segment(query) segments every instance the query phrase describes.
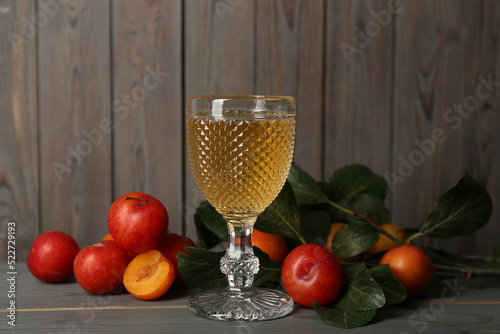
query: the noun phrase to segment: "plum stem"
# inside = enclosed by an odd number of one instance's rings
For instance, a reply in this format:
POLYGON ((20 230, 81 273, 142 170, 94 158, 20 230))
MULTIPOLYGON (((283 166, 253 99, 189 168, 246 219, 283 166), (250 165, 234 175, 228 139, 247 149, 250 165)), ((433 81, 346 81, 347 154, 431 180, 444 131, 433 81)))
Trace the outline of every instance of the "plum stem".
POLYGON ((148 200, 146 199, 131 197, 126 197, 123 199, 128 200, 135 200, 139 201, 139 206, 142 206, 148 203, 148 200))
POLYGON ((411 244, 412 241, 417 238, 421 236, 424 236, 424 234, 420 232, 418 232, 414 234, 409 237, 406 241, 407 244, 411 244))

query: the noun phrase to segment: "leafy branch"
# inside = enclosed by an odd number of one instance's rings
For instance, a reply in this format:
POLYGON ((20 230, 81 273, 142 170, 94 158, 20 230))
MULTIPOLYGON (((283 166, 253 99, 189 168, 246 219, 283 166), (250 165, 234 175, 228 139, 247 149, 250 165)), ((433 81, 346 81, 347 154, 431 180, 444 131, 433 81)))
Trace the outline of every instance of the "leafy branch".
MULTIPOLYGON (((340 297, 332 304, 327 306, 313 305, 317 315, 328 325, 343 328, 351 328, 365 325, 373 319, 377 310, 388 304, 400 302, 406 298, 405 290, 386 265, 381 265, 359 255, 369 250, 383 234, 398 245, 404 244, 379 225, 392 223, 391 214, 384 204, 388 186, 386 180, 363 165, 350 165, 338 169, 327 182, 318 182, 293 162, 287 181, 276 199, 258 218, 255 227, 263 232, 277 234, 284 237, 290 249, 305 243, 325 244, 332 222, 343 222, 347 224, 335 233, 331 248, 336 255, 345 259, 356 257, 359 262, 343 266, 345 281, 340 297)), ((433 238, 446 238, 471 234, 485 225, 490 219, 492 212, 492 200, 485 188, 466 172, 456 185, 438 198, 431 212, 404 243, 409 243, 423 236, 433 238)), ((178 256, 180 274, 190 286, 206 289, 225 285, 225 278, 218 269, 218 262, 224 252, 210 252, 211 248, 227 240, 227 228, 224 220, 208 202, 202 202, 197 210, 195 216, 198 249, 187 249, 193 257, 182 254, 178 256)), ((468 255, 457 259, 455 255, 440 253, 421 246, 431 258, 436 270, 464 274, 470 277, 477 275, 500 275, 500 247, 495 248, 493 258, 468 255), (481 261, 488 264, 489 269, 473 268, 453 260, 481 261)), ((261 286, 278 286, 282 265, 271 260, 266 254, 255 249, 262 267, 253 283, 261 286)))
POLYGON ((392 235, 385 230, 378 224, 371 219, 366 213, 362 213, 352 210, 347 209, 329 200, 328 203, 329 204, 339 210, 349 215, 360 217, 368 222, 379 231, 379 233, 383 234, 384 235, 398 245, 403 245, 403 242, 402 242, 397 238, 393 235, 392 235))

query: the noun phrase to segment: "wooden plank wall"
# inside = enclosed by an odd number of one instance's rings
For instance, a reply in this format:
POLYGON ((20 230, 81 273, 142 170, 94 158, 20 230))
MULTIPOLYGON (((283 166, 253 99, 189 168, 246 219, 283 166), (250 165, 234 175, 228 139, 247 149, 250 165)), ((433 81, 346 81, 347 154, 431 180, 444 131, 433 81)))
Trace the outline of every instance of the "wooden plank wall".
POLYGON ((39 147, 38 143, 36 65, 36 42, 34 38, 34 32, 25 28, 25 40, 17 42, 16 36, 21 36, 23 27, 22 18, 33 23, 34 17, 34 3, 12 0, 0 2, 0 61, 0 195, 0 258, 7 259, 7 226, 9 221, 18 221, 16 242, 21 255, 25 257, 34 237, 39 230, 40 219, 39 206, 40 190, 38 168, 38 157, 39 147))
MULTIPOLYGON (((103 131, 102 120, 110 118, 110 70, 109 3, 97 1, 77 1, 59 7, 53 6, 53 10, 58 12, 40 28, 36 37, 38 42, 37 60, 39 171, 40 178, 39 203, 40 220, 38 226, 40 232, 51 230, 61 230, 77 237, 80 244, 88 244, 106 234, 106 206, 102 203, 105 198, 108 205, 112 187, 110 180, 112 163, 111 154, 111 137, 103 131)), ((40 2, 35 13, 42 11, 42 6, 40 2)), ((52 9, 48 7, 44 12, 48 12, 52 9)))
POLYGON ((44 230, 63 230, 75 236, 82 247, 97 241, 107 232, 106 215, 112 200, 126 191, 145 191, 165 202, 170 216, 170 230, 194 237, 193 212, 202 197, 192 179, 185 155, 183 109, 186 96, 197 94, 279 94, 297 97, 298 117, 295 161, 317 179, 328 179, 335 169, 350 163, 364 163, 381 175, 395 175, 387 203, 397 224, 415 228, 429 212, 437 196, 455 184, 466 169, 489 189, 496 209, 489 225, 470 237, 427 242, 454 252, 488 254, 500 235, 500 87, 494 83, 500 81, 500 8, 495 0, 392 1, 384 0, 192 0, 136 1, 0 0, 0 245, 0 258, 5 258, 7 221, 17 222, 18 259, 24 259, 33 239, 44 230))

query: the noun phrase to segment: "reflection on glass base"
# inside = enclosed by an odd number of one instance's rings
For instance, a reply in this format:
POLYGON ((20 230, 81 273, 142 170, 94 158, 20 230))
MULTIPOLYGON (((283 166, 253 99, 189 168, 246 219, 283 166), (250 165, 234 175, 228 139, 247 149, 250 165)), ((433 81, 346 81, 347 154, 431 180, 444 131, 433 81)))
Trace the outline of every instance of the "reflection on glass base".
POLYGON ((189 311, 198 316, 208 319, 226 321, 251 321, 268 320, 282 317, 290 313, 293 309, 294 302, 291 297, 280 291, 262 288, 252 288, 242 292, 229 292, 228 288, 203 291, 193 296, 188 299, 188 307, 189 311))

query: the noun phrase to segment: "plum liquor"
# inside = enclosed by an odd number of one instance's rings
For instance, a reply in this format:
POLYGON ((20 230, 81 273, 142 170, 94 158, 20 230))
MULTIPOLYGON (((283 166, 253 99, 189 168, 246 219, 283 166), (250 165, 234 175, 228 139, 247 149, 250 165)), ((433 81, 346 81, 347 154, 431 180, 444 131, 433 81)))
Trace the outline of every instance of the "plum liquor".
POLYGON ((295 118, 284 116, 268 119, 219 119, 209 116, 188 116, 186 120, 187 132, 187 141, 191 167, 196 183, 203 194, 207 199, 221 214, 234 215, 256 216, 264 210, 275 198, 281 189, 287 177, 292 159, 295 133, 295 118))

